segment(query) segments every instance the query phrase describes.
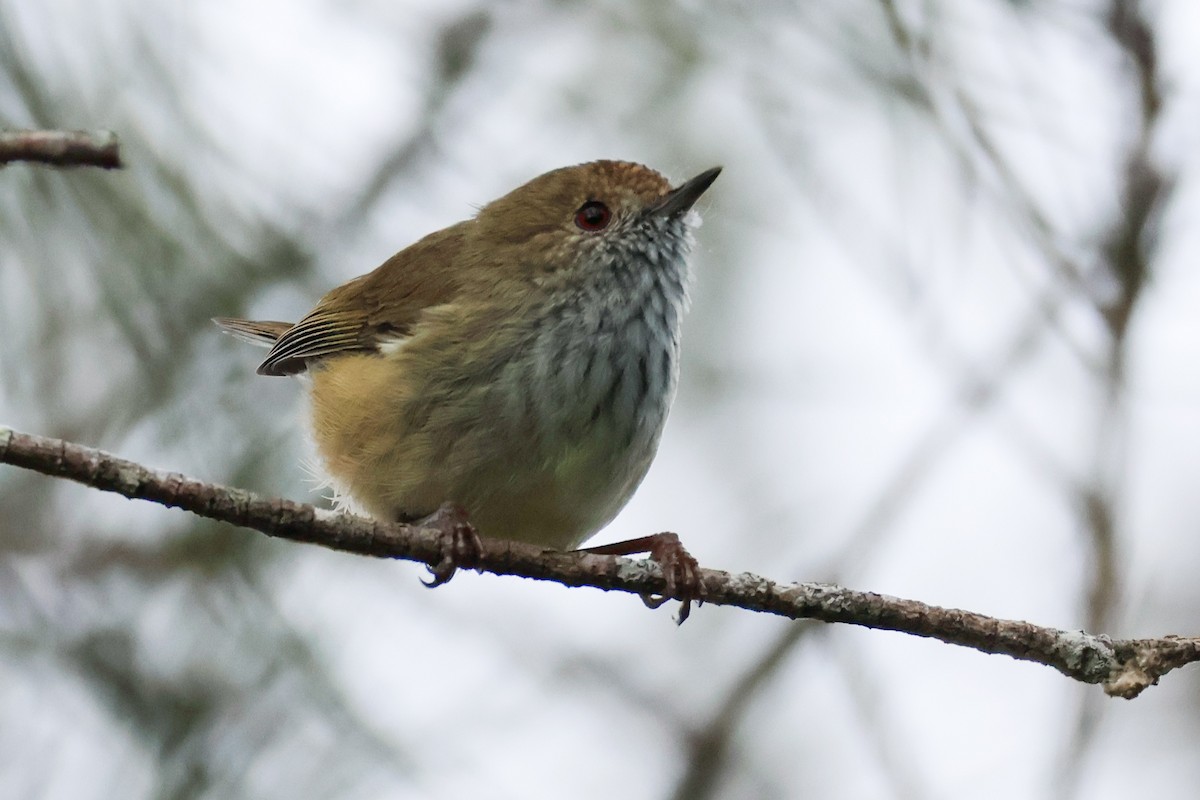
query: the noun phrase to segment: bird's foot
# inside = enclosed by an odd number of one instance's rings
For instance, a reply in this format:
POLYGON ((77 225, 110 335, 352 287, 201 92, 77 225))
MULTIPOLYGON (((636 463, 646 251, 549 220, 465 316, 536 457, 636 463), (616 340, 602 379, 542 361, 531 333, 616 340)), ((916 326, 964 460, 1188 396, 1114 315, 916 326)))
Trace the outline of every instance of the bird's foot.
POLYGON ((678 599, 681 603, 676 624, 681 624, 689 617, 692 601, 703 604, 704 594, 698 561, 684 548, 677 534, 665 532, 644 537, 591 548, 582 549, 578 551, 598 555, 633 555, 645 553, 652 560, 658 563, 664 575, 665 589, 661 595, 641 594, 642 601, 650 608, 658 608, 670 599, 678 599))
POLYGON ((410 523, 415 527, 434 529, 438 531, 441 556, 436 564, 431 563, 426 566, 432 577, 429 581, 421 580, 425 586, 432 588, 445 584, 453 577, 459 568, 472 568, 477 565, 482 555, 483 548, 479 535, 462 508, 452 503, 445 503, 430 515, 410 523))

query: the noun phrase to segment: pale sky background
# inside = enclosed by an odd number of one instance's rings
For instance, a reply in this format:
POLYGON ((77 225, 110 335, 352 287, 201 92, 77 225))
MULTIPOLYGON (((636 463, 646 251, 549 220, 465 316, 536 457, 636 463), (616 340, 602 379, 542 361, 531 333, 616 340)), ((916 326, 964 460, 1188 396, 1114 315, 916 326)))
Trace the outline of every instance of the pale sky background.
MULTIPOLYGON (((1096 308, 1121 296, 1103 247, 1130 219, 1120 202, 1143 119, 1134 69, 1105 26, 1110 3, 989 0, 798 2, 149 2, 145 0, 0 0, 0 127, 113 128, 124 140, 123 173, 56 172, 17 165, 0 171, 0 421, 22 430, 65 437, 197 477, 312 501, 299 383, 253 375, 260 353, 219 335, 206 319, 219 314, 295 319, 329 289, 544 170, 601 157, 644 161, 680 181, 718 163, 726 169, 703 202, 680 393, 655 464, 639 493, 596 543, 674 529, 705 566, 792 580, 822 580, 1049 625, 1127 636, 1200 633, 1200 501, 1200 237, 1200 7, 1188 0, 1141 4, 1152 30, 1162 108, 1149 133, 1151 163, 1169 186, 1143 234, 1150 274, 1119 342, 1096 308), (1111 518, 1114 574, 1092 604, 1098 549, 1086 498, 1111 518), (1107 369, 1115 346, 1125 371, 1107 369)), ((434 592, 420 586, 421 568, 279 542, 0 467, 0 796, 43 798, 742 798, 1096 798, 1185 796, 1200 778, 1200 670, 1175 672, 1133 702, 1111 700, 1041 667, 894 634, 830 625, 806 629, 730 720, 728 753, 704 790, 683 791, 696 742, 740 682, 796 623, 704 606, 681 628, 632 597, 466 573, 434 592)))

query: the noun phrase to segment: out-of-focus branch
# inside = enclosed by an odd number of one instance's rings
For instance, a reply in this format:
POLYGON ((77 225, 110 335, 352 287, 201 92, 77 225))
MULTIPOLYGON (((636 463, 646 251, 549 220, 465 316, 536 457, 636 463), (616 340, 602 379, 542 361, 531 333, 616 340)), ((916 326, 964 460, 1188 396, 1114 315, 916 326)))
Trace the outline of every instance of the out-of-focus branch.
MULTIPOLYGON (((1098 298, 1097 307, 1108 328, 1104 397, 1096 426, 1093 475, 1079 489, 1079 504, 1083 510, 1092 554, 1088 583, 1086 624, 1094 628, 1107 628, 1115 616, 1123 583, 1120 569, 1122 538, 1118 510, 1126 462, 1125 443, 1128 437, 1128 412, 1123 398, 1127 390, 1126 362, 1130 349, 1129 329, 1151 275, 1160 213, 1169 200, 1177 177, 1167 173, 1154 154, 1154 145, 1163 115, 1166 98, 1159 68, 1159 45, 1150 10, 1142 0, 1110 0, 1102 18, 1109 36, 1124 57, 1135 111, 1127 116, 1129 130, 1133 133, 1125 150, 1123 167, 1118 174, 1120 206, 1100 242, 1100 254, 1117 291, 1098 298)), ((1084 697, 1079 709, 1075 734, 1066 758, 1059 760, 1062 796, 1078 795, 1087 755, 1098 735, 1103 711, 1090 695, 1084 697)))
POLYGON ((734 745, 735 735, 752 701, 758 697, 764 685, 770 681, 794 651, 798 643, 816 628, 810 624, 791 626, 752 663, 724 695, 724 699, 703 725, 689 731, 687 742, 687 766, 671 794, 672 800, 706 800, 720 795, 720 779, 734 745))
POLYGON ((18 161, 27 161, 59 166, 93 166, 108 169, 122 168, 117 135, 109 131, 0 130, 0 165, 18 161))
MULTIPOLYGON (((1157 639, 1112 640, 1102 635, 1066 631, 826 584, 806 583, 780 584, 752 574, 703 569, 699 572, 706 602, 799 619, 807 618, 901 632, 1051 666, 1070 678, 1103 686, 1109 695, 1133 698, 1171 670, 1200 660, 1200 639, 1169 636, 1157 639)), ((239 489, 210 484, 174 473, 153 470, 104 452, 57 439, 25 434, 0 426, 0 461, 137 499, 148 500, 293 541, 317 544, 351 553, 437 564, 443 557, 442 532, 433 528, 383 523, 281 499, 264 499, 239 489)), ((545 550, 516 542, 485 540, 476 570, 644 595, 664 592, 664 576, 655 562, 545 550)))
POLYGON ((481 47, 492 27, 492 14, 489 10, 472 9, 460 17, 449 21, 435 36, 433 73, 421 110, 412 117, 422 121, 417 129, 389 148, 390 154, 374 171, 373 176, 354 201, 341 211, 336 224, 345 226, 359 223, 379 200, 381 195, 407 170, 418 164, 420 157, 435 147, 437 126, 456 88, 471 75, 481 47))

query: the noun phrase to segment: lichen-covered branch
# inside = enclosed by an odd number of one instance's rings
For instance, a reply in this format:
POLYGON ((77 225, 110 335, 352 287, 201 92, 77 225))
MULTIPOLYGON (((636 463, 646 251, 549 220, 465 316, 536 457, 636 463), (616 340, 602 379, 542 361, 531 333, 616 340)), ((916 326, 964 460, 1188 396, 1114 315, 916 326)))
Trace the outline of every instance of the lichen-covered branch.
POLYGON ((0 166, 17 161, 27 161, 59 166, 91 166, 109 169, 122 167, 117 136, 112 132, 104 131, 0 130, 0 166))
MULTIPOLYGON (((800 619, 806 618, 901 632, 1051 666, 1067 676, 1087 683, 1102 684, 1109 695, 1132 698, 1170 671, 1200 659, 1200 638, 1170 636, 1156 639, 1118 640, 1083 632, 1061 630, 832 585, 811 583, 781 584, 756 575, 705 569, 701 573, 705 602, 800 619)), ((382 523, 282 499, 264 499, 245 491, 151 469, 101 451, 57 439, 25 434, 0 426, 0 461, 137 499, 148 500, 298 542, 314 543, 346 552, 435 564, 442 558, 441 532, 432 528, 382 523)), ((479 571, 645 595, 663 592, 666 583, 656 563, 617 557, 547 551, 520 543, 484 539, 479 571)))

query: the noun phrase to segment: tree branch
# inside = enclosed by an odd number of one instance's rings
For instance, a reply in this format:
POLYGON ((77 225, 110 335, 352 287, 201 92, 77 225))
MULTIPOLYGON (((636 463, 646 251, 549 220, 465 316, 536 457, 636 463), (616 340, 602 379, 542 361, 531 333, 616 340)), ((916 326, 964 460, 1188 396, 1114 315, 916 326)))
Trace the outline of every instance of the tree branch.
POLYGON ((17 161, 28 161, 59 166, 93 166, 108 169, 122 168, 117 136, 109 131, 0 130, 0 166, 17 161))
MULTIPOLYGON (((1200 660, 1200 638, 1168 636, 1157 639, 1113 640, 1106 636, 1061 630, 825 584, 808 583, 780 584, 749 573, 736 574, 706 569, 700 572, 706 602, 798 619, 807 618, 901 632, 1050 666, 1067 676, 1086 683, 1101 684, 1109 695, 1132 698, 1171 670, 1200 660)), ((352 553, 436 564, 442 556, 439 531, 410 525, 388 524, 281 499, 264 499, 243 490, 203 482, 179 474, 153 470, 106 453, 58 439, 25 434, 0 425, 0 461, 136 499, 148 500, 292 541, 312 543, 352 553)), ((666 585, 657 563, 616 557, 542 550, 522 543, 484 539, 479 571, 645 595, 661 593, 666 585)))

